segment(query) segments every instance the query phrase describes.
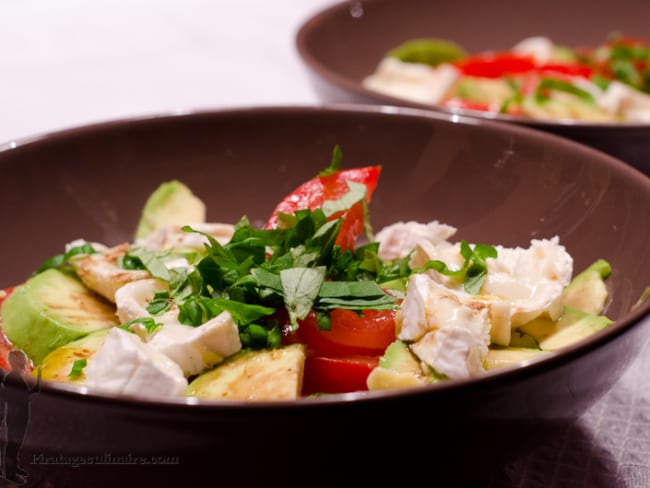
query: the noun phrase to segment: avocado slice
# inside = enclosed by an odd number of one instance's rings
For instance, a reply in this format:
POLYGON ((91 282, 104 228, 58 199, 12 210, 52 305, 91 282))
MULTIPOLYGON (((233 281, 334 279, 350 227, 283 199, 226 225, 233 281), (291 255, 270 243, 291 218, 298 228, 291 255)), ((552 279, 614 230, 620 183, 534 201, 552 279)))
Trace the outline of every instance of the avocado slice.
POLYGON ((187 225, 206 222, 206 206, 185 184, 177 180, 172 180, 163 183, 151 194, 145 203, 135 234, 136 239, 143 238, 159 228, 175 225, 187 225))
POLYGON ((613 323, 608 317, 600 315, 593 315, 566 305, 563 310, 563 314, 558 323, 557 330, 543 339, 539 341, 540 349, 547 351, 554 351, 575 343, 588 337, 613 323))
POLYGON ((84 359, 89 360, 102 346, 110 328, 98 331, 59 347, 48 354, 32 372, 32 376, 38 377, 42 380, 83 385, 85 382, 85 376, 83 371, 78 375, 70 376, 74 363, 78 360, 84 359))
POLYGON ((540 357, 549 353, 549 351, 544 351, 539 349, 535 349, 520 347, 500 347, 498 348, 490 348, 485 359, 485 369, 490 370, 517 365, 521 364, 522 362, 540 357))
POLYGON ((24 351, 34 364, 38 365, 50 352, 59 347, 94 331, 111 327, 119 323, 113 306, 88 289, 74 276, 55 269, 49 269, 30 278, 23 284, 15 288, 13 292, 4 302, 1 310, 4 333, 14 346, 24 351))
POLYGON ((608 291, 604 280, 611 274, 612 269, 610 263, 600 258, 583 271, 574 277, 564 291, 563 304, 593 315, 598 315, 602 313, 608 296, 608 291))
POLYGON ((464 48, 457 44, 448 40, 433 38, 420 38, 406 41, 388 52, 386 56, 396 58, 403 62, 427 64, 434 67, 440 64, 457 60, 463 57, 467 54, 464 48))
POLYGON ((187 396, 205 399, 270 400, 291 400, 301 396, 306 350, 304 344, 292 344, 281 348, 257 350, 245 349, 232 356, 215 368, 196 377, 188 386, 186 392, 187 396))
POLYGON ((367 385, 369 390, 380 390, 422 386, 437 381, 437 379, 432 373, 428 373, 423 370, 419 361, 411 351, 406 343, 400 340, 396 340, 388 346, 380 360, 378 366, 372 370, 367 379, 367 385))

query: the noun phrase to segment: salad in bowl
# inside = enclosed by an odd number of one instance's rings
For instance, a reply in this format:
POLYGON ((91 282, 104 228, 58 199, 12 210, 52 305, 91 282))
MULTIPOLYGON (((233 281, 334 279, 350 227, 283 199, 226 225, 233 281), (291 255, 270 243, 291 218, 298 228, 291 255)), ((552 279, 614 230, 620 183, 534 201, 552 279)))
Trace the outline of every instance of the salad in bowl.
POLYGON ((0 301, 3 336, 2 357, 17 349, 30 360, 31 374, 42 380, 86 386, 91 391, 152 397, 191 397, 216 400, 288 400, 317 395, 414 387, 478 376, 489 370, 524 364, 577 342, 613 323, 605 314, 611 265, 601 258, 585 269, 574 270, 573 259, 556 235, 534 238, 526 248, 454 239, 457 230, 451 223, 400 221, 373 231, 369 205, 380 178, 382 166, 341 168, 341 149, 335 146, 330 166, 298 187, 278 203, 263 227, 255 227, 245 215, 236 223, 206 222, 206 205, 180 180, 164 181, 147 199, 132 241, 113 246, 75 238, 59 254, 48 259, 23 282, 3 291, 0 301))
POLYGON ((450 109, 473 110, 490 113, 541 120, 570 120, 594 123, 616 123, 650 124, 650 42, 644 39, 615 33, 596 46, 572 47, 555 43, 552 39, 544 36, 532 36, 519 41, 510 50, 469 53, 460 45, 450 40, 429 38, 412 39, 390 50, 380 62, 373 73, 363 79, 362 83, 365 88, 383 94, 419 103, 436 105, 450 109))

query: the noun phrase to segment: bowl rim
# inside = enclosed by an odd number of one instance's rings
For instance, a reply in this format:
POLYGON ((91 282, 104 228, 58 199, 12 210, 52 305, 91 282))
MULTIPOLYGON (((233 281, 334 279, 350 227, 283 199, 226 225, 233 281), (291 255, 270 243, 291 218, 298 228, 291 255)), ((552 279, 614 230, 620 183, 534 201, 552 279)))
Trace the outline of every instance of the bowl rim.
MULTIPOLYGON (((609 326, 577 343, 538 358, 531 359, 515 366, 488 371, 478 376, 460 380, 449 380, 416 388, 346 393, 299 398, 295 400, 206 400, 189 397, 147 397, 91 391, 88 387, 54 382, 39 382, 31 376, 25 379, 41 393, 60 398, 76 398, 108 405, 127 407, 203 410, 226 409, 277 409, 315 407, 326 405, 360 403, 399 398, 462 393, 468 391, 492 388, 538 376, 548 370, 556 369, 618 337, 630 329, 650 323, 650 297, 609 326)), ((23 148, 98 133, 160 122, 164 123, 201 118, 222 118, 261 115, 296 115, 328 113, 350 116, 360 115, 421 118, 445 124, 457 124, 483 127, 487 130, 503 131, 534 141, 548 141, 569 147, 572 151, 592 157, 611 167, 613 171, 646 186, 650 194, 650 178, 639 171, 614 157, 585 145, 563 137, 528 127, 490 120, 443 113, 411 107, 355 104, 322 104, 318 105, 255 105, 225 108, 159 112, 111 119, 23 137, 0 145, 0 168, 4 155, 23 148)), ((17 388, 22 388, 13 377, 8 377, 5 384, 17 388)))
MULTIPOLYGON (((361 8, 365 5, 371 5, 375 3, 392 3, 398 4, 399 0, 357 0, 353 2, 346 0, 341 0, 336 3, 324 7, 314 12, 303 20, 295 31, 294 40, 294 46, 303 64, 314 74, 323 80, 348 92, 369 99, 384 105, 400 105, 453 115, 459 115, 535 127, 543 130, 555 127, 591 130, 624 131, 636 130, 645 132, 650 130, 650 123, 634 122, 606 122, 588 121, 573 119, 538 119, 462 108, 444 107, 437 104, 427 104, 389 95, 367 88, 363 84, 341 74, 325 65, 312 51, 309 47, 309 42, 316 27, 327 22, 342 11, 348 10, 355 5, 361 8)), ((380 62, 378 58, 376 65, 380 62)))

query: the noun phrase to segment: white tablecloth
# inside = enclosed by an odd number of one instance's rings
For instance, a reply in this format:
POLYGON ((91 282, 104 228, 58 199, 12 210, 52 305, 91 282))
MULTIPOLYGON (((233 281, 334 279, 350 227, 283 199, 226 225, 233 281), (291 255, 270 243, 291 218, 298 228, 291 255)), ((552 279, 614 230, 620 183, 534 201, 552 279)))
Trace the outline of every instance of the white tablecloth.
MULTIPOLYGON (((0 144, 26 136, 116 118, 186 110, 240 106, 319 103, 295 49, 295 32, 304 19, 332 2, 318 0, 3 0, 0 4, 0 144)), ((492 487, 620 487, 633 488, 650 487, 650 350, 622 378, 616 388, 599 402, 560 438, 523 460, 506 467, 498 477, 487 484, 492 487)))

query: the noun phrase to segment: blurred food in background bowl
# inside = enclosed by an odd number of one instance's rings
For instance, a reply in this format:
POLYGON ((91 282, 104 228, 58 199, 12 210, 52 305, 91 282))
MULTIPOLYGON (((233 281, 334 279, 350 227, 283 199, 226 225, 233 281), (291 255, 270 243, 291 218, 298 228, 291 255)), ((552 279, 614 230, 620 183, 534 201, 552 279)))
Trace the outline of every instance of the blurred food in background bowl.
POLYGON ((299 28, 296 39, 298 51, 318 92, 324 100, 401 105, 499 120, 533 127, 562 135, 605 151, 650 174, 650 40, 643 20, 650 15, 650 6, 635 0, 628 0, 617 6, 615 16, 609 4, 553 1, 540 11, 531 12, 529 5, 506 1, 490 5, 470 0, 445 5, 423 0, 370 0, 357 2, 342 2, 315 14, 299 28))
MULTIPOLYGON (((509 124, 413 109, 358 106, 254 108, 124 120, 70 130, 9 144, 0 153, 0 191, 4 226, 13 237, 2 240, 1 288, 15 287, 2 308, 5 331, 26 349, 42 343, 42 334, 30 334, 31 323, 15 327, 28 313, 7 313, 14 293, 41 298, 22 302, 37 311, 30 322, 50 321, 58 332, 71 330, 41 306, 69 288, 43 286, 55 273, 59 284, 70 283, 66 260, 94 259, 86 244, 102 243, 117 253, 121 244, 152 233, 160 224, 154 202, 163 199, 168 217, 181 207, 184 220, 212 235, 206 260, 196 265, 209 293, 196 298, 202 311, 224 304, 219 283, 266 254, 258 252, 261 240, 301 222, 300 232, 271 243, 270 250, 306 234, 309 238, 288 253, 303 264, 314 255, 308 248, 332 249, 325 220, 303 213, 293 219, 287 206, 317 193, 299 190, 305 182, 331 181, 318 173, 335 162, 345 169, 380 168, 379 183, 371 190, 372 171, 359 181, 350 176, 342 179, 350 193, 330 196, 328 211, 363 209, 366 192, 371 226, 378 231, 409 222, 433 223, 437 245, 429 246, 417 226, 409 227, 419 248, 432 250, 424 264, 442 280, 460 278, 463 288, 480 281, 495 250, 519 264, 511 270, 487 268, 488 276, 533 276, 537 257, 549 278, 539 291, 582 271, 591 268, 587 296, 599 296, 592 315, 601 316, 596 328, 579 319, 581 332, 557 349, 540 343, 556 329, 569 330, 548 316, 528 330, 512 328, 507 368, 491 367, 485 348, 491 341, 492 367, 504 359, 472 312, 480 305, 472 301, 463 312, 487 342, 467 350, 467 330, 448 344, 465 347, 461 360, 435 361, 436 381, 412 374, 435 348, 417 347, 425 354, 389 364, 388 351, 375 351, 378 387, 346 389, 341 393, 293 388, 293 397, 222 399, 223 388, 205 388, 216 395, 163 394, 152 368, 129 388, 111 389, 131 361, 120 356, 134 340, 141 354, 156 315, 120 330, 115 317, 105 329, 124 345, 104 350, 108 367, 101 369, 89 353, 95 342, 57 347, 50 340, 31 351, 36 374, 42 365, 42 383, 6 378, 3 393, 9 413, 30 404, 29 424, 20 450, 31 481, 100 486, 120 484, 198 482, 218 469, 220 480, 267 480, 270 472, 288 463, 330 482, 339 478, 381 480, 385 474, 364 464, 395 459, 389 446, 404 446, 423 438, 437 439, 427 450, 427 462, 435 466, 436 479, 446 483, 483 480, 506 463, 532 450, 583 412, 610 389, 650 340, 648 229, 650 180, 619 160, 554 135, 509 124), (47 377, 44 365, 56 351, 60 375, 47 377), (240 230, 234 244, 219 232, 233 223, 240 230), (468 260, 458 268, 441 264, 460 252, 468 260), (95 383, 80 382, 84 369, 94 367, 95 383), (358 446, 382 446, 366 461, 358 446), (137 472, 129 469, 138 462, 165 465, 137 472), (226 224, 216 229, 199 226, 204 221, 226 224), (36 284, 31 291, 19 288, 25 281, 36 284), (31 276, 45 262, 49 270, 31 276), (84 465, 70 470, 68 459, 84 465), (422 419, 409 427, 407 419, 422 419)), ((228 288, 230 300, 262 286, 264 300, 285 288, 285 308, 298 317, 303 299, 286 302, 286 290, 300 287, 278 285, 266 269, 233 281, 245 288, 228 288)), ((369 354, 367 343, 329 357, 305 337, 304 373, 369 354)), ((158 262, 168 258, 139 250, 121 258, 120 268, 165 280, 158 262)), ((338 255, 352 269, 370 276, 377 269, 371 248, 354 258, 338 255)), ((254 336, 271 342, 274 336, 238 323, 242 345, 254 336)), ((320 304, 333 300, 339 309, 350 296, 329 291, 320 304)), ((389 237, 377 235, 386 244, 404 240, 403 227, 389 237)), ((428 282, 426 286, 410 285, 423 296, 439 286, 428 282)), ((185 259, 202 250, 183 240, 185 259)), ((395 256, 391 273, 404 271, 407 262, 395 256)), ((301 372, 293 360, 285 375, 293 381, 301 372)), ((95 284, 87 281, 74 294, 80 298, 95 284)), ((398 295, 397 278, 381 283, 398 295)), ((158 295, 149 305, 167 304, 170 296, 158 295)), ((348 227, 349 236, 360 236, 364 225, 348 227)), ((419 310, 417 292, 408 309, 419 310)), ((224 385, 212 376, 203 384, 224 385)), ((293 359, 298 348, 285 344, 293 359)), ((454 301, 468 297, 457 289, 454 301)), ((402 345, 420 341, 404 336, 402 345)), ((98 337, 87 331, 80 340, 98 337)), ((510 286, 498 280, 488 286, 510 286)), ((20 425, 8 422, 11 433, 20 425)))

